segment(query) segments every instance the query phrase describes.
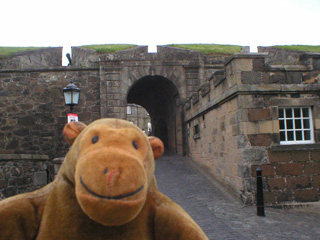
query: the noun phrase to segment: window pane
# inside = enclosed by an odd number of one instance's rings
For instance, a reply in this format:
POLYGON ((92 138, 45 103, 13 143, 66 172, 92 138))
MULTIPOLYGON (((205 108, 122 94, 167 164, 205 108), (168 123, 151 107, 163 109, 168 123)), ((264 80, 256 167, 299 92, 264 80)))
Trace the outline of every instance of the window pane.
POLYGON ((279 109, 279 118, 284 118, 284 109, 279 109))
POLYGON ((294 110, 294 114, 295 118, 297 118, 301 117, 300 110, 300 108, 295 108, 294 110))
POLYGON ((304 131, 304 136, 305 140, 311 140, 311 136, 310 131, 304 131))
POLYGON ((282 130, 280 133, 280 141, 286 141, 285 134, 284 130, 283 132, 282 130))
POLYGON ((309 117, 309 108, 304 108, 302 109, 303 111, 303 117, 309 117))
POLYGON ((295 120, 295 129, 301 129, 302 127, 302 123, 300 119, 299 120, 295 120))
POLYGON ((295 132, 292 131, 288 131, 287 134, 288 139, 286 140, 291 141, 295 140, 294 139, 294 137, 293 133, 295 132))
POLYGON ((302 107, 304 108, 296 107, 290 108, 278 108, 279 114, 279 130, 280 140, 281 144, 295 144, 308 143, 313 142, 312 118, 312 113, 310 107, 302 107))
POLYGON ((302 131, 296 131, 296 140, 302 140, 302 131))
POLYGON ((131 106, 127 106, 127 114, 132 114, 131 106))
POLYGON ((284 122, 284 120, 280 120, 279 122, 279 126, 281 130, 284 129, 285 129, 284 122))
POLYGON ((73 92, 72 97, 72 103, 77 104, 79 103, 79 98, 80 92, 73 92))
POLYGON ((199 125, 195 125, 194 128, 194 134, 199 134, 199 125))
POLYGON ((292 118, 292 109, 290 108, 289 110, 287 107, 286 112, 286 118, 292 118))
POLYGON ((309 119, 304 119, 303 121, 303 125, 305 129, 309 129, 310 127, 310 123, 309 119))
POLYGON ((293 120, 286 120, 286 128, 289 129, 293 129, 293 120))

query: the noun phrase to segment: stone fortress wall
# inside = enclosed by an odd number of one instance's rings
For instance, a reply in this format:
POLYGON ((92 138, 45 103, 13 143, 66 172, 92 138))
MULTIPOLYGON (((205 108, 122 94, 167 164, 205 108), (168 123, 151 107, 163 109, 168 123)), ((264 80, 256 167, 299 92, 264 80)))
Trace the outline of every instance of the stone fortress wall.
POLYGON ((320 55, 274 49, 262 48, 258 54, 235 54, 230 60, 225 63, 223 70, 214 72, 200 87, 198 93, 189 98, 185 106, 190 152, 190 156, 204 168, 242 197, 243 201, 249 203, 254 202, 256 185, 256 167, 261 167, 263 171, 265 203, 270 204, 278 204, 318 201, 320 190, 320 147, 320 110, 319 105, 320 55), (314 144, 280 145, 278 107, 302 107, 304 106, 312 107, 313 121, 315 140, 314 144), (287 60, 283 65, 278 63, 287 60))
POLYGON ((61 133, 69 110, 64 104, 62 90, 72 78, 81 91, 80 104, 74 108, 80 120, 87 124, 101 117, 117 117, 127 119, 125 94, 135 80, 147 75, 162 76, 174 83, 179 92, 175 108, 176 114, 168 119, 173 122, 171 129, 175 131, 176 140, 167 143, 180 154, 187 154, 194 161, 240 196, 244 202, 250 203, 254 201, 255 191, 255 170, 258 165, 263 169, 266 202, 272 204, 318 201, 320 190, 320 154, 319 137, 320 122, 319 99, 320 54, 298 52, 260 47, 258 54, 240 53, 229 56, 204 56, 196 52, 158 46, 158 54, 148 54, 144 46, 122 53, 102 55, 92 50, 72 47, 72 67, 61 67, 61 48, 33 51, 0 59, 0 166, 0 191, 4 197, 39 187, 38 182, 44 183, 48 168, 50 177, 54 171, 52 160, 64 156, 68 149, 61 133), (278 107, 302 107, 303 105, 312 107, 315 144, 280 145, 278 111, 278 107), (28 175, 28 169, 32 169, 33 175, 28 175))

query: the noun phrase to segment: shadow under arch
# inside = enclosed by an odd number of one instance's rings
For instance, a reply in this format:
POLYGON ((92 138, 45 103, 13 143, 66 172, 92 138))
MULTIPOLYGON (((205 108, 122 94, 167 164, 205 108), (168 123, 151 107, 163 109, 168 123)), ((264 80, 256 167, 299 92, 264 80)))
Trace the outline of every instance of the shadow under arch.
POLYGON ((177 115, 176 102, 179 102, 179 93, 177 87, 168 79, 159 75, 153 76, 146 76, 136 81, 129 89, 127 95, 127 102, 140 105, 146 109, 151 117, 152 127, 152 134, 163 141, 167 150, 177 152, 177 115))

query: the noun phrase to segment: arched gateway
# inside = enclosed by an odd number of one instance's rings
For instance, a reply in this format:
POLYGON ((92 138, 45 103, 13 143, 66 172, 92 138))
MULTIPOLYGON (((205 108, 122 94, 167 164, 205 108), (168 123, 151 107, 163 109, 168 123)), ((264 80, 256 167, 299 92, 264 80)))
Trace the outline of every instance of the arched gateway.
POLYGON ((184 132, 184 116, 183 105, 188 98, 198 91, 200 83, 199 79, 200 73, 200 64, 198 60, 199 53, 181 50, 177 50, 173 51, 165 47, 158 47, 158 53, 151 54, 147 52, 147 47, 140 47, 133 49, 112 54, 100 56, 99 62, 100 68, 100 95, 101 117, 114 117, 126 119, 126 107, 128 103, 134 103, 143 106, 148 112, 151 118, 153 129, 153 134, 163 140, 168 150, 183 154, 185 153, 186 140, 184 132))
POLYGON ((127 99, 127 103, 134 103, 138 104, 142 106, 147 110, 150 115, 152 123, 153 129, 152 134, 160 138, 164 142, 166 149, 177 152, 178 151, 177 138, 180 136, 177 136, 177 131, 182 129, 177 129, 176 122, 177 117, 182 117, 177 115, 178 111, 177 110, 176 102, 179 102, 179 94, 178 90, 174 84, 168 79, 162 76, 147 76, 140 79, 133 83, 128 92, 127 99))

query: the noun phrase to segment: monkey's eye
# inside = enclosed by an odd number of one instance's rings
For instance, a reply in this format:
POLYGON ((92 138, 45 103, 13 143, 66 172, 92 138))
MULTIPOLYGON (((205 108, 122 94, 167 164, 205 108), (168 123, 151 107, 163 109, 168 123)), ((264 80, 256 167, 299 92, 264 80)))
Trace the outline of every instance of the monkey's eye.
POLYGON ((99 138, 96 134, 92 139, 92 143, 95 144, 97 141, 98 143, 99 138))
POLYGON ((135 149, 138 150, 138 145, 136 141, 132 141, 132 144, 135 149))

